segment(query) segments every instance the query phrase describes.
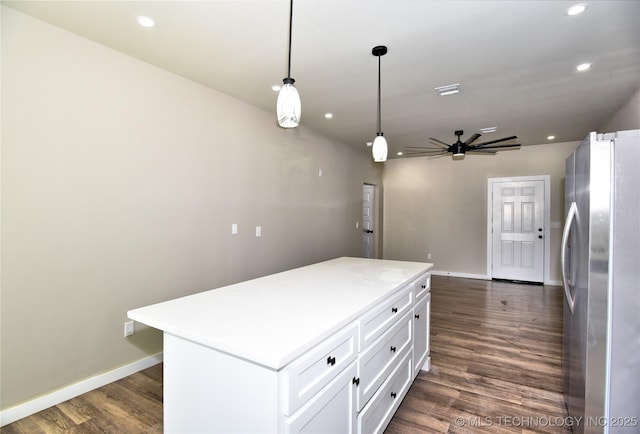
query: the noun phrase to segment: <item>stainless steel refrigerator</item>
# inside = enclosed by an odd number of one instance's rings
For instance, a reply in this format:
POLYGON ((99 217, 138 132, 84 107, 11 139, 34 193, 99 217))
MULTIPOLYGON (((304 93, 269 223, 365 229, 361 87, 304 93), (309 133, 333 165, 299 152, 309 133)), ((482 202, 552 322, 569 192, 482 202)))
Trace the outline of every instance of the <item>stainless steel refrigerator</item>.
POLYGON ((566 161, 565 198, 566 217, 561 248, 562 274, 565 294, 563 328, 563 359, 564 397, 575 433, 640 433, 640 130, 604 134, 590 133, 566 161))

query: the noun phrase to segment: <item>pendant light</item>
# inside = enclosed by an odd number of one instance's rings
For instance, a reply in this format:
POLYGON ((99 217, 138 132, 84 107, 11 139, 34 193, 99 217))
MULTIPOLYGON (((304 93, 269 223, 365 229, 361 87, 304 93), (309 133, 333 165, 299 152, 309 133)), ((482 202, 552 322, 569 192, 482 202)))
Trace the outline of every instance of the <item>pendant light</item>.
POLYGON ((378 95, 377 118, 377 135, 373 142, 372 151, 374 162, 383 162, 387 160, 388 146, 381 129, 381 68, 380 66, 381 62, 380 57, 387 53, 387 46, 377 46, 372 49, 372 54, 378 57, 378 95))
POLYGON ((291 0, 290 5, 289 41, 288 64, 288 72, 287 77, 283 79, 283 85, 279 93, 277 101, 277 117, 279 125, 284 128, 293 128, 299 125, 301 114, 301 103, 299 95, 294 85, 295 81, 291 76, 291 52, 292 30, 293 0, 291 0))

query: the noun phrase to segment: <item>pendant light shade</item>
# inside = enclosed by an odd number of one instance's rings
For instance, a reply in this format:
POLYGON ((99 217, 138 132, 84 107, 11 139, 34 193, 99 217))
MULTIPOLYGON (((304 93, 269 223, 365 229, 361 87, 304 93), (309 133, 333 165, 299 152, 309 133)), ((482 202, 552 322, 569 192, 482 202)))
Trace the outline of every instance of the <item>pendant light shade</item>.
POLYGON ((378 94, 377 117, 377 134, 372 147, 372 155, 375 162, 384 162, 387 160, 388 150, 388 146, 381 129, 381 68, 380 57, 387 53, 387 46, 377 46, 372 49, 372 54, 378 58, 378 94))
POLYGON ((301 101, 297 90, 294 85, 294 79, 289 78, 285 78, 277 99, 277 117, 279 125, 284 128, 293 128, 299 125, 301 113, 301 101))
POLYGON ((374 162, 384 162, 387 160, 388 150, 388 146, 386 140, 381 132, 379 135, 377 135, 373 142, 372 151, 374 162))
POLYGON ((293 128, 298 126, 301 118, 301 101, 297 90, 294 85, 295 81, 291 76, 291 53, 292 31, 293 0, 291 0, 290 5, 289 41, 288 54, 288 72, 287 77, 283 79, 283 85, 279 93, 277 101, 277 117, 279 125, 284 128, 293 128))

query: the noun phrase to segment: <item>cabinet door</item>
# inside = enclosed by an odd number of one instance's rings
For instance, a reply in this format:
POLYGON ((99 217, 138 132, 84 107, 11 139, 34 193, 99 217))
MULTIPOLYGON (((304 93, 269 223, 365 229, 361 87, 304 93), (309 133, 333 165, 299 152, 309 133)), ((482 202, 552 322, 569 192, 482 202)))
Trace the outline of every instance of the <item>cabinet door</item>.
POLYGON ((427 293, 425 298, 414 307, 413 318, 414 318, 413 337, 413 370, 414 377, 418 374, 421 369, 429 370, 428 355, 429 357, 430 321, 430 302, 431 294, 427 293))
POLYGON ((355 386, 353 382, 357 372, 356 361, 349 366, 321 391, 307 402, 292 416, 285 419, 285 433, 315 433, 319 434, 336 433, 354 434, 356 420, 355 397, 355 386))

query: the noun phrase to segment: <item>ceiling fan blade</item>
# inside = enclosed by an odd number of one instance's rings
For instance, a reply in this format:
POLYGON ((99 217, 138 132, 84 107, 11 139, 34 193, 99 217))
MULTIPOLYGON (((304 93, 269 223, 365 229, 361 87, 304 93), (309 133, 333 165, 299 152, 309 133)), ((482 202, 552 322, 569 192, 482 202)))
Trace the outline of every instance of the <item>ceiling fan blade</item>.
POLYGON ((494 155, 498 153, 495 151, 491 151, 475 150, 471 150, 466 152, 469 154, 484 155, 494 155))
POLYGON ((507 137, 490 141, 485 142, 474 145, 476 148, 480 147, 484 147, 484 146, 501 142, 510 140, 515 139, 518 137, 516 136, 509 136, 511 137, 507 137))
POLYGON ((435 142, 434 144, 437 144, 446 147, 447 149, 450 145, 440 140, 433 138, 429 138, 429 140, 435 142))
POLYGON ((464 143, 465 145, 469 145, 480 137, 481 137, 481 134, 477 133, 475 133, 475 134, 468 138, 464 143))
POLYGON ((426 153, 422 152, 411 152, 403 154, 406 156, 425 156, 438 155, 441 153, 431 152, 426 153))
POLYGON ((430 150, 434 150, 441 151, 444 149, 440 148, 429 147, 417 146, 405 146, 405 149, 415 149, 430 150))
POLYGON ((444 153, 437 155, 429 157, 428 159, 432 159, 444 157, 449 155, 449 153, 448 152, 444 152, 444 153))
POLYGON ((477 151, 491 149, 511 148, 519 147, 522 145, 520 144, 507 144, 505 145, 489 146, 485 146, 481 148, 476 147, 472 147, 469 151, 477 151))
POLYGON ((405 147, 405 150, 409 152, 444 152, 448 151, 446 149, 438 148, 430 148, 410 147, 405 147))

